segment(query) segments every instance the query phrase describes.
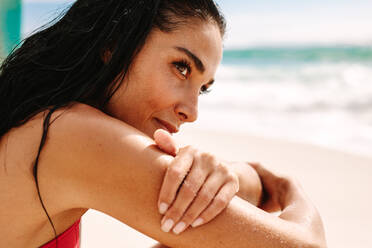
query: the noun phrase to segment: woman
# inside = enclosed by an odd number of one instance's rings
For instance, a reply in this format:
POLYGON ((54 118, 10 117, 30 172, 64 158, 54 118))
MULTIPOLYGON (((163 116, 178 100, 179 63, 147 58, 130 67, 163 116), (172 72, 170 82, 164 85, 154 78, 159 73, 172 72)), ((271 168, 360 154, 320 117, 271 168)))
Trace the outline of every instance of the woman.
POLYGON ((225 21, 212 0, 177 0, 137 1, 77 0, 59 21, 26 39, 22 45, 9 56, 1 67, 0 84, 1 117, 0 130, 1 188, 0 201, 1 224, 0 239, 0 247, 77 247, 78 224, 82 215, 90 208, 102 211, 170 247, 325 247, 324 233, 319 215, 298 185, 291 179, 274 175, 258 164, 223 162, 214 156, 191 147, 177 148, 167 132, 176 133, 182 124, 197 120, 198 95, 208 92, 222 55, 222 40, 225 30, 225 21), (283 210, 279 218, 262 210, 271 211, 283 210), (265 192, 262 197, 261 182, 265 192))

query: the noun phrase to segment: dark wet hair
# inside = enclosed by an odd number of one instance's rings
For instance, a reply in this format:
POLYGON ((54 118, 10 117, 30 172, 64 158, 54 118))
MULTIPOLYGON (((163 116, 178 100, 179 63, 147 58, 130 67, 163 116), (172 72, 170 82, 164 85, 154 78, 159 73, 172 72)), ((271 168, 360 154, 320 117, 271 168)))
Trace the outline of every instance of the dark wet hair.
MULTIPOLYGON (((213 0, 78 0, 56 19, 27 38, 6 58, 0 68, 0 138, 12 128, 22 125, 38 113, 45 110, 53 110, 70 105, 75 102, 87 104, 104 111, 107 103, 120 85, 113 83, 118 75, 125 76, 133 59, 141 49, 152 29, 156 28, 166 32, 171 32, 194 18, 203 21, 212 21, 219 27, 222 37, 225 32, 225 20, 218 7, 213 0), (103 63, 102 56, 106 50, 112 51, 112 57, 107 63, 103 63)), ((46 140, 51 112, 44 119, 44 129, 37 157, 34 166, 34 175, 40 200, 56 235, 55 229, 41 199, 37 177, 37 162, 42 148, 46 140)))

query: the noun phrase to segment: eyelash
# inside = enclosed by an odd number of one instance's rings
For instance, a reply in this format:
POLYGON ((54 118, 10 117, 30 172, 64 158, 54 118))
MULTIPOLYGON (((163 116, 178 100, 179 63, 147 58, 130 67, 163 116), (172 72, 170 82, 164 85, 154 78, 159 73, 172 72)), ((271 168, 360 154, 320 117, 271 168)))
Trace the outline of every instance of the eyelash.
POLYGON ((186 78, 187 76, 191 74, 191 66, 189 62, 185 60, 180 60, 182 61, 175 62, 173 63, 176 68, 181 74, 182 76, 186 78), (184 68, 188 70, 188 73, 185 75, 183 75, 180 69, 180 68, 184 68))
MULTIPOLYGON (((186 78, 190 75, 192 70, 191 71, 191 66, 189 62, 185 60, 180 60, 182 61, 174 62, 173 64, 176 68, 181 74, 182 76, 186 78), (184 68, 188 70, 188 74, 187 72, 186 76, 182 74, 180 68, 184 68)), ((212 90, 205 87, 207 86, 203 85, 199 93, 199 95, 202 95, 207 94, 211 92, 211 91, 212 90)))
POLYGON ((207 86, 203 85, 199 93, 199 95, 204 95, 210 93, 212 90, 205 87, 207 86))

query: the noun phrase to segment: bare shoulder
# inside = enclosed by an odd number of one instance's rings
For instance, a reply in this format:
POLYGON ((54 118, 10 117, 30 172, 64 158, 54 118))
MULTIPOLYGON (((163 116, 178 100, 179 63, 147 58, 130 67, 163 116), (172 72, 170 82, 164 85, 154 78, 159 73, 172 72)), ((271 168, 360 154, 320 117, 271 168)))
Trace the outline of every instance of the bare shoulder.
MULTIPOLYGON (((84 104, 76 104, 71 107, 57 110, 52 116, 46 142, 40 158, 39 171, 41 183, 50 186, 43 192, 50 202, 56 202, 54 212, 60 212, 67 209, 80 208, 99 208, 99 198, 97 192, 101 191, 104 195, 113 194, 113 190, 122 189, 121 194, 128 194, 131 181, 136 174, 140 176, 141 164, 157 160, 161 154, 153 145, 154 141, 141 132, 121 121, 107 115, 99 110, 84 104), (152 150, 147 156, 141 156, 140 152, 145 150, 152 150), (103 193, 103 189, 108 190, 103 193)), ((137 181, 141 184, 141 178, 137 181)))
POLYGON ((91 131, 91 128, 97 128, 103 125, 111 125, 120 121, 109 116, 98 109, 88 105, 80 103, 76 103, 69 107, 59 109, 53 113, 50 121, 52 129, 58 129, 58 131, 64 130, 69 131, 75 130, 83 133, 91 131))
MULTIPOLYGON (((85 104, 77 103, 70 107, 57 110, 52 116, 50 121, 50 125, 48 133, 48 146, 53 146, 62 150, 65 148, 73 152, 71 149, 79 149, 80 158, 83 158, 84 152, 92 152, 92 149, 103 147, 113 149, 115 145, 118 145, 117 141, 130 132, 139 132, 138 130, 117 119, 110 116, 95 108, 85 104)), ((93 154, 89 154, 89 156, 97 156, 101 153, 95 153, 93 154)))

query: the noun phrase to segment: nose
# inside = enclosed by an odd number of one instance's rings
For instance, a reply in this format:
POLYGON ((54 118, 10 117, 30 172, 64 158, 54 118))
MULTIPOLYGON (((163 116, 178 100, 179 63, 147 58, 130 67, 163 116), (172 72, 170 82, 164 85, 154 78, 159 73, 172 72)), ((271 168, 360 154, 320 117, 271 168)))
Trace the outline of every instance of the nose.
POLYGON ((176 105, 175 110, 176 114, 182 122, 193 122, 197 120, 198 116, 198 97, 193 97, 192 99, 188 98, 176 105))

